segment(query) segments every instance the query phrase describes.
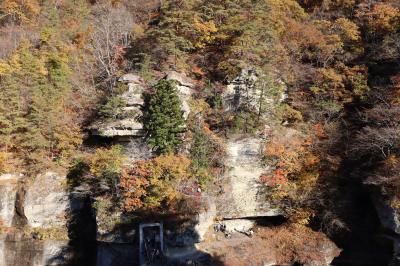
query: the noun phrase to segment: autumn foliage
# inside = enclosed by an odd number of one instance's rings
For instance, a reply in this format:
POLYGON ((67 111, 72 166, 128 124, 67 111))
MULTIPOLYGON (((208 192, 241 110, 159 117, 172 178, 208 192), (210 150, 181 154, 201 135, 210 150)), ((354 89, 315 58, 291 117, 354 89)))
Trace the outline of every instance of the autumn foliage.
POLYGON ((183 189, 182 183, 191 178, 189 170, 190 160, 182 155, 175 155, 170 154, 166 155, 162 155, 153 159, 138 162, 130 168, 123 171, 121 178, 120 185, 123 192, 123 206, 126 212, 131 212, 141 208, 151 210, 160 210, 160 208, 166 208, 163 210, 173 210, 174 204, 180 199, 181 195, 180 190, 183 189))
POLYGON ((383 35, 397 30, 400 26, 400 10, 396 7, 389 3, 379 2, 374 4, 371 9, 367 4, 361 5, 357 11, 356 16, 364 22, 367 30, 370 34, 383 35))
POLYGON ((277 169, 276 171, 275 169, 271 175, 263 175, 260 177, 260 181, 266 185, 270 187, 279 187, 286 186, 288 182, 288 177, 287 179, 288 172, 282 169, 277 169))
POLYGON ((22 23, 31 22, 29 21, 39 14, 40 8, 39 1, 35 0, 26 0, 28 1, 20 0, 4 0, 0 5, 0 22, 7 20, 22 23))
MULTIPOLYGON (((226 139, 255 138, 266 142, 261 151, 260 197, 282 209, 291 223, 306 224, 315 216, 321 220, 342 208, 336 200, 348 176, 373 186, 388 197, 393 206, 400 206, 400 126, 400 77, 398 63, 400 56, 400 8, 398 0, 177 0, 45 0, 0 0, 0 174, 14 170, 32 175, 45 169, 69 169, 75 157, 79 157, 77 186, 86 181, 97 200, 97 215, 104 216, 115 210, 127 215, 141 212, 177 214, 187 197, 196 200, 209 193, 228 193, 213 188, 225 182, 226 139), (100 139, 89 125, 102 119, 112 123, 134 117, 134 129, 124 123, 116 131, 140 129, 141 122, 151 154, 146 153, 143 160, 130 162, 122 148, 114 145, 120 138, 100 139), (121 94, 128 90, 128 86, 117 81, 127 73, 143 77, 144 105, 135 115, 121 110, 139 109, 140 103, 124 100, 121 94), (161 78, 172 69, 193 80, 193 86, 181 86, 161 78), (182 107, 182 98, 187 100, 191 113, 183 118, 182 107), (350 167, 354 172, 342 174, 350 167)), ((305 249, 316 246, 318 238, 309 229, 282 227, 264 235, 279 244, 278 262, 295 261, 305 264, 319 255, 305 249)))
POLYGON ((276 133, 266 145, 264 151, 264 159, 272 169, 267 173, 260 177, 260 182, 266 186, 269 196, 273 201, 277 200, 278 202, 285 199, 299 205, 297 210, 287 209, 292 215, 295 212, 304 213, 300 205, 308 196, 315 186, 318 179, 319 158, 314 153, 312 148, 313 140, 308 137, 300 135, 292 131, 291 135, 281 136, 276 133))

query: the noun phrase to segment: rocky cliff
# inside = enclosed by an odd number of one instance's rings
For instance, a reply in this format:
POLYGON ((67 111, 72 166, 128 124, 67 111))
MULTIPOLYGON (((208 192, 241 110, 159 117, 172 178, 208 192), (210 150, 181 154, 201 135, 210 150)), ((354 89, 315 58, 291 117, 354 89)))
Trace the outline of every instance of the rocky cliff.
MULTIPOLYGON (((141 221, 136 219, 134 223, 118 209, 110 208, 105 212, 93 203, 99 200, 106 204, 103 198, 98 198, 97 190, 110 190, 109 186, 105 184, 99 187, 90 182, 74 185, 69 176, 47 171, 28 179, 21 175, 5 174, 0 176, 0 189, 2 197, 0 204, 1 225, 2 235, 0 241, 0 266, 17 265, 37 266, 42 265, 94 265, 97 259, 97 265, 135 265, 137 258, 138 225, 141 221)), ((166 253, 171 260, 185 261, 202 257, 216 247, 221 244, 224 250, 229 250, 233 242, 252 245, 259 240, 263 246, 266 240, 257 237, 254 241, 244 233, 255 230, 264 230, 256 224, 267 217, 282 217, 283 211, 269 203, 263 191, 260 176, 271 169, 261 161, 262 152, 266 144, 267 137, 260 133, 254 136, 232 136, 226 140, 225 172, 222 174, 218 191, 198 191, 203 205, 201 209, 187 221, 169 221, 165 231, 167 248, 166 253), (235 237, 221 241, 220 236, 212 234, 214 226, 222 222, 227 232, 235 237), (182 228, 178 230, 171 223, 178 223, 182 228)), ((121 95, 126 105, 121 111, 130 113, 134 110, 135 116, 118 119, 96 121, 90 127, 92 135, 110 138, 115 142, 123 145, 131 163, 153 157, 152 152, 144 142, 143 122, 139 118, 144 106, 143 96, 146 86, 145 82, 138 76, 128 73, 118 80, 122 83, 126 83, 128 90, 121 95)), ((194 91, 193 81, 178 72, 168 72, 164 78, 176 82, 184 116, 187 120, 190 113, 189 103, 194 91)), ((335 245, 326 238, 311 248, 325 257, 324 262, 320 260, 311 261, 308 265, 328 265, 339 251, 335 245)), ((225 106, 231 106, 231 100, 237 97, 237 89, 233 90, 230 84, 224 102, 225 106)), ((242 76, 233 82, 243 91, 247 81, 255 81, 250 78, 245 80, 242 76)), ((275 255, 263 258, 264 263, 280 263, 275 255)))
POLYGON ((67 215, 70 207, 69 202, 69 194, 66 188, 66 177, 52 172, 48 172, 37 176, 33 182, 29 185, 23 184, 17 184, 25 178, 20 175, 5 174, 0 176, 1 181, 0 189, 5 192, 0 206, 1 218, 3 222, 1 227, 0 250, 0 265, 4 266, 15 265, 30 265, 34 266, 45 265, 59 265, 67 261, 65 250, 68 248, 67 215), (18 186, 24 186, 19 189, 18 186))
POLYGON ((227 170, 225 174, 225 178, 228 183, 225 189, 225 197, 221 198, 218 205, 219 215, 229 219, 234 218, 244 218, 270 216, 278 216, 283 213, 277 208, 271 207, 262 191, 262 185, 260 182, 260 176, 268 170, 261 162, 261 154, 266 141, 261 138, 250 137, 248 138, 231 139, 227 141, 227 153, 226 164, 227 170))

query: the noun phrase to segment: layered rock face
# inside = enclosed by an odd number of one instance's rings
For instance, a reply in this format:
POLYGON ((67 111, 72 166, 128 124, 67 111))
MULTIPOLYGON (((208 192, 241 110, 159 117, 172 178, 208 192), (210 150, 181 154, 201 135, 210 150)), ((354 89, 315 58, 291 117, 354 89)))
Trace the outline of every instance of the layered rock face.
MULTIPOLYGON (((89 128, 93 136, 97 136, 111 138, 121 143, 124 147, 125 152, 131 161, 135 161, 150 158, 152 154, 143 139, 145 134, 142 122, 140 119, 144 106, 144 93, 146 85, 142 78, 134 74, 129 73, 120 77, 119 82, 126 84, 129 89, 119 96, 126 105, 117 112, 124 114, 123 118, 100 120, 93 123, 89 128)), ((181 101, 181 106, 184 118, 186 119, 190 112, 189 101, 191 97, 194 85, 192 81, 184 75, 177 72, 172 71, 165 74, 164 79, 174 81, 176 84, 178 95, 181 101)))
MULTIPOLYGON (((126 105, 120 109, 121 113, 127 113, 126 118, 118 119, 110 119, 103 121, 96 121, 90 128, 93 135, 97 135, 103 137, 117 138, 119 137, 123 138, 130 137, 142 137, 144 134, 143 129, 143 125, 139 118, 142 114, 144 99, 143 95, 145 88, 145 84, 142 78, 133 74, 124 74, 118 81, 125 84, 128 86, 128 90, 121 95, 120 97, 126 105)), ((171 80, 176 82, 177 91, 182 103, 182 109, 185 120, 190 112, 190 108, 188 102, 192 94, 192 90, 194 86, 192 81, 181 73, 171 71, 171 72, 166 73, 164 79, 171 80)))
POLYGON ((185 118, 186 120, 190 112, 189 102, 190 98, 193 93, 193 90, 194 86, 193 81, 182 74, 174 71, 172 71, 167 73, 165 77, 166 80, 171 80, 176 82, 178 95, 182 103, 181 107, 183 112, 184 119, 185 118))
POLYGON ((224 176, 229 181, 228 191, 225 191, 226 196, 218 203, 218 214, 226 218, 240 218, 266 216, 277 216, 281 214, 280 209, 273 208, 269 205, 262 192, 262 186, 259 181, 260 175, 266 171, 266 167, 261 165, 261 154, 264 143, 263 139, 255 137, 241 139, 232 139, 227 141, 227 155, 226 166, 228 170, 224 176))
POLYGON ((121 113, 132 114, 136 115, 127 115, 127 117, 122 119, 117 119, 102 121, 96 121, 91 127, 91 131, 93 135, 97 135, 103 137, 142 137, 144 133, 142 123, 137 119, 141 114, 144 101, 142 96, 144 89, 144 84, 142 79, 138 76, 131 74, 126 74, 119 79, 119 83, 120 82, 127 84, 128 90, 121 95, 120 97, 126 105, 120 109, 121 113))

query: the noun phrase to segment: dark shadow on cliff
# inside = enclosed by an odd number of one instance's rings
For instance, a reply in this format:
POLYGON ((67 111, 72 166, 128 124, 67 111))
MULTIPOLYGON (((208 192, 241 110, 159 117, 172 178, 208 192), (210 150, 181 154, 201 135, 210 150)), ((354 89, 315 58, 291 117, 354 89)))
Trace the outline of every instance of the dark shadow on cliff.
MULTIPOLYGON (((107 240, 98 243, 97 265, 106 266, 128 266, 139 265, 139 224, 163 223, 164 247, 164 255, 151 256, 153 249, 149 248, 145 254, 142 254, 145 261, 149 263, 148 265, 160 266, 189 265, 215 265, 217 266, 224 265, 219 258, 215 258, 211 255, 196 248, 195 244, 200 242, 200 237, 194 228, 197 223, 195 215, 164 214, 144 212, 136 212, 130 215, 124 214, 121 215, 121 223, 119 223, 111 230, 106 234, 101 235, 100 238, 107 240), (109 240, 118 236, 119 241, 124 242, 120 244, 109 240)), ((153 241, 151 234, 144 230, 144 240, 149 243, 153 241)))
POLYGON ((340 163, 336 166, 331 166, 331 162, 325 162, 325 171, 319 180, 320 186, 318 186, 319 190, 315 192, 315 197, 310 204, 314 208, 318 205, 319 211, 318 215, 312 222, 312 226, 314 230, 321 230, 327 234, 336 244, 342 251, 340 255, 332 261, 332 265, 339 266, 345 266, 349 265, 360 266, 383 266, 389 264, 392 254, 392 247, 390 241, 385 240, 382 236, 382 228, 377 214, 367 187, 363 183, 363 177, 359 167, 364 162, 353 159, 347 152, 350 146, 354 142, 356 132, 362 126, 354 116, 358 113, 362 103, 355 102, 346 106, 337 134, 340 136, 328 149, 328 157, 337 158, 341 159, 340 163))
POLYGON ((74 253, 74 258, 71 265, 96 265, 96 256, 97 246, 96 239, 97 229, 96 218, 92 200, 90 188, 84 187, 84 183, 79 181, 86 166, 83 162, 78 162, 70 172, 67 177, 70 185, 70 193, 69 197, 70 203, 70 211, 68 225, 69 238, 70 240, 69 244, 72 248, 74 253))
POLYGON ((83 163, 77 162, 67 175, 69 198, 69 208, 67 216, 68 218, 67 224, 69 241, 67 246, 62 249, 62 251, 48 261, 47 264, 52 265, 85 266, 92 266, 96 265, 96 252, 97 250, 96 235, 97 230, 96 225, 96 219, 92 204, 91 193, 89 189, 85 187, 83 182, 80 179, 84 170, 85 166, 83 163))
POLYGON ((332 163, 327 160, 325 172, 320 181, 324 191, 317 192, 318 198, 314 202, 321 202, 319 217, 313 221, 313 227, 318 230, 322 230, 328 233, 338 246, 343 249, 341 255, 334 260, 332 265, 341 266, 347 265, 372 266, 389 265, 393 255, 393 246, 390 237, 382 225, 377 213, 372 196, 372 188, 363 183, 375 170, 381 160, 380 154, 372 152, 363 153, 358 151, 362 149, 356 141, 362 129, 368 125, 361 117, 361 113, 374 107, 382 96, 390 87, 388 76, 399 71, 399 64, 392 62, 379 62, 370 66, 370 73, 369 84, 372 89, 370 99, 364 100, 357 99, 346 105, 339 119, 340 126, 337 130, 337 139, 327 149, 328 157, 341 159, 337 167, 328 168, 332 163))

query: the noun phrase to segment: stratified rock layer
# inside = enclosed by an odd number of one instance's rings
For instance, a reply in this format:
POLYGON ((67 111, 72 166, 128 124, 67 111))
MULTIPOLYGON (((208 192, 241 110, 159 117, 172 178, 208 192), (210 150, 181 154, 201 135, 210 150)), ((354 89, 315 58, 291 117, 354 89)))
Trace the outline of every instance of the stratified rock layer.
POLYGON ((128 90, 119 96, 124 102, 125 106, 120 108, 122 113, 130 114, 124 118, 118 119, 109 119, 97 121, 91 125, 90 129, 93 135, 97 135, 103 137, 108 137, 112 138, 117 137, 140 137, 144 135, 142 123, 138 119, 142 112, 142 108, 144 103, 143 96, 144 87, 143 80, 139 76, 132 74, 124 74, 119 80, 119 81, 127 84, 128 90))
POLYGON ((266 216, 276 216, 281 214, 280 209, 272 208, 266 199, 264 193, 261 193, 263 188, 259 181, 260 176, 266 171, 266 167, 261 165, 261 153, 264 141, 260 138, 252 137, 241 139, 231 139, 227 141, 227 159, 225 163, 228 170, 225 177, 228 181, 228 190, 225 192, 226 196, 218 202, 217 206, 219 215, 225 218, 240 218, 266 216))
MULTIPOLYGON (((107 119, 94 122, 90 127, 91 134, 103 137, 117 138, 122 137, 122 138, 131 137, 144 137, 143 125, 139 118, 142 114, 144 102, 143 93, 145 88, 145 84, 142 78, 134 74, 124 74, 118 81, 127 84, 128 90, 119 96, 124 101, 126 106, 122 107, 120 112, 128 114, 126 117, 119 119, 107 119)), ((167 80, 175 81, 178 95, 181 101, 181 106, 184 118, 186 119, 190 113, 189 100, 191 96, 194 85, 192 81, 184 75, 177 72, 172 71, 167 73, 164 78, 167 80)))

